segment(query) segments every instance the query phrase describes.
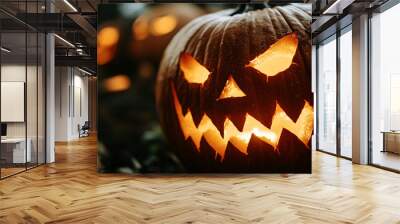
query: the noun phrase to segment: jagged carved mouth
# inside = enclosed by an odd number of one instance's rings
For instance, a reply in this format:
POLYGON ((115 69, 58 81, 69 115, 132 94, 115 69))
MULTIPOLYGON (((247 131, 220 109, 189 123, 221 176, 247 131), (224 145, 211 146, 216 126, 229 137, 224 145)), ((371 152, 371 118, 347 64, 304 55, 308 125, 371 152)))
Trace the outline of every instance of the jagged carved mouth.
POLYGON ((274 151, 279 151, 278 145, 283 129, 287 130, 296 136, 303 144, 307 146, 312 135, 313 127, 313 108, 306 100, 302 110, 295 123, 285 112, 277 102, 275 112, 273 116, 271 126, 267 127, 247 113, 245 119, 244 125, 242 130, 239 130, 229 118, 226 118, 224 124, 224 129, 222 135, 209 117, 204 113, 198 126, 195 125, 190 109, 184 114, 175 89, 175 85, 171 85, 175 109, 180 127, 186 140, 190 137, 192 140, 197 150, 200 151, 200 146, 201 140, 203 137, 216 153, 216 158, 218 154, 223 162, 225 154, 225 152, 229 142, 241 152, 246 155, 248 146, 253 135, 264 142, 270 145, 274 148, 274 151))

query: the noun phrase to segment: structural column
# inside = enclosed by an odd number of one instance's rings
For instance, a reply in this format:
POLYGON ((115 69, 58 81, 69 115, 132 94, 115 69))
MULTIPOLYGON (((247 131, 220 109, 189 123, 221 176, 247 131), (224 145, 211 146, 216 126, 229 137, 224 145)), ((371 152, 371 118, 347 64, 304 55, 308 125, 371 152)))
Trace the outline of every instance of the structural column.
POLYGON ((368 41, 368 15, 365 14, 353 20, 352 27, 352 53, 353 51, 352 60, 352 70, 353 75, 352 84, 352 93, 353 97, 352 102, 352 159, 354 163, 363 164, 368 164, 368 48, 369 50, 368 41))
MULTIPOLYGON (((51 163, 55 161, 55 147, 54 143, 55 129, 55 45, 54 34, 48 33, 46 36, 46 163, 51 163)), ((54 12, 54 7, 51 1, 46 1, 46 6, 47 12, 54 12)))

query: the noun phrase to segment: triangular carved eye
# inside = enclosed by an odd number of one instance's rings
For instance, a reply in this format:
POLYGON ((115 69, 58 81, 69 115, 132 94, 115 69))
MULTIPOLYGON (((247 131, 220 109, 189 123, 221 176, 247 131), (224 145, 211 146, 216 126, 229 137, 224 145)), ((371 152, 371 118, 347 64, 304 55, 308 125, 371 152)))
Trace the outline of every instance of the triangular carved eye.
POLYGON ((236 97, 243 97, 247 95, 239 88, 239 87, 231 75, 229 77, 220 95, 217 100, 236 97))
POLYGON ((298 39, 297 34, 294 33, 286 35, 273 44, 263 53, 259 55, 251 61, 246 67, 252 67, 267 76, 274 76, 285 70, 289 68, 293 61, 298 45, 298 39))
POLYGON ((187 53, 182 53, 180 57, 180 68, 183 73, 185 78, 187 82, 191 83, 200 84, 204 84, 210 74, 210 72, 202 65, 189 54, 187 53))

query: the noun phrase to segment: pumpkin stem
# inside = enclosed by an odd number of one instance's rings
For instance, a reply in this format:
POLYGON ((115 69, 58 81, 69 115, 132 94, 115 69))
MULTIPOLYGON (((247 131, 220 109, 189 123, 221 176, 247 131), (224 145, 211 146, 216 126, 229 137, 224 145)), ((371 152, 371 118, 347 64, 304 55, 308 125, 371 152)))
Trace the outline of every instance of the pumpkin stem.
POLYGON ((257 10, 262 9, 269 8, 273 7, 268 3, 258 3, 256 4, 249 4, 249 8, 252 10, 257 10))
POLYGON ((231 14, 231 16, 242 13, 256 10, 260 9, 271 8, 271 6, 267 3, 258 3, 254 4, 254 3, 252 4, 240 4, 236 10, 231 14))
POLYGON ((239 4, 239 5, 235 11, 231 14, 231 16, 242 13, 252 11, 261 9, 270 8, 277 6, 283 6, 289 4, 286 2, 282 2, 271 0, 267 3, 257 3, 243 4, 239 4))
POLYGON ((247 4, 240 4, 235 11, 231 14, 229 15, 231 16, 241 13, 242 13, 246 10, 247 6, 247 4))

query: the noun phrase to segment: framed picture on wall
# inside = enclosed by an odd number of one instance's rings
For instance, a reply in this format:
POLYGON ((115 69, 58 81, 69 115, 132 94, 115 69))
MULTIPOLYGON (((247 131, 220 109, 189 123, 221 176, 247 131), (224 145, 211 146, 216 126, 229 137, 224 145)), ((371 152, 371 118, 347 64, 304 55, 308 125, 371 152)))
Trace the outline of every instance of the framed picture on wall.
POLYGON ((20 82, 14 81, 10 82, 6 81, 2 81, 1 84, 1 122, 24 122, 25 108, 25 82, 20 82))

